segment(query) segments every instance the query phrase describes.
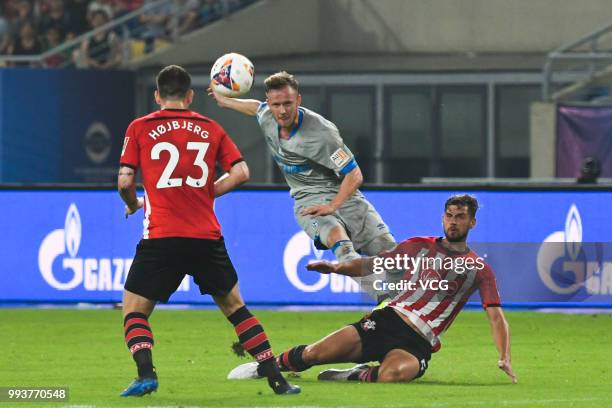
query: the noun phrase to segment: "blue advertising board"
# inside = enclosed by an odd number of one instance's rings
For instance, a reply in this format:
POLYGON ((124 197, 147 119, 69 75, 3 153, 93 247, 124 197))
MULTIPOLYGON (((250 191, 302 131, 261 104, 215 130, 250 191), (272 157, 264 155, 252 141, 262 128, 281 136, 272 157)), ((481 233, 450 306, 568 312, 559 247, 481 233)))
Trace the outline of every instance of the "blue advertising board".
POLYGON ((0 69, 0 182, 23 183, 113 182, 116 176, 117 158, 120 154, 125 130, 135 116, 134 103, 135 74, 128 71, 0 69))
MULTIPOLYGON (((0 223, 2 256, 0 262, 0 302, 120 302, 124 281, 142 231, 142 212, 125 220, 121 200, 115 191, 28 191, 0 190, 0 223)), ((495 270, 503 303, 565 302, 612 306, 612 250, 609 242, 612 220, 608 213, 612 205, 612 192, 596 191, 474 191, 481 204, 477 217, 477 224, 470 234, 471 245, 495 270)), ((216 211, 222 225, 227 247, 238 273, 244 298, 250 304, 311 304, 342 305, 371 303, 350 278, 334 275, 320 275, 306 270, 304 265, 313 260, 334 258, 330 252, 315 249, 307 235, 301 231, 293 218, 292 200, 286 191, 258 191, 242 190, 217 199, 216 211)), ((368 191, 366 196, 380 212, 398 241, 414 236, 434 236, 442 234, 441 219, 444 203, 451 191, 368 191)), ((170 302, 191 303, 211 303, 210 297, 201 295, 191 279, 187 277, 170 302)))

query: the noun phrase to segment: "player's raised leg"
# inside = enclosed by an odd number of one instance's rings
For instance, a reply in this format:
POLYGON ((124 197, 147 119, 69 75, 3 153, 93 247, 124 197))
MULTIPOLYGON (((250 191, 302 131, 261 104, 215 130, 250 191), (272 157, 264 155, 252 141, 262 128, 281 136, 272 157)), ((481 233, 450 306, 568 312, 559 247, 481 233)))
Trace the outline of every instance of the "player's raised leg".
MULTIPOLYGON (((356 329, 352 326, 348 326, 334 332, 322 339, 310 345, 298 345, 282 353, 277 357, 276 362, 282 371, 287 371, 300 372, 308 369, 315 365, 359 361, 362 353, 360 337, 356 329)), ((237 367, 230 372, 228 376, 229 379, 247 379, 263 377, 264 375, 262 368, 252 363, 248 363, 237 367)))
POLYGON ((326 233, 321 235, 321 238, 331 250, 339 262, 348 261, 360 257, 360 256, 355 250, 353 244, 344 228, 339 225, 332 228, 326 233))
POLYGON ((315 365, 358 361, 361 356, 361 340, 356 330, 353 326, 347 326, 332 333, 320 340, 310 345, 300 345, 293 348, 280 354, 277 360, 280 366, 283 371, 293 371, 298 372, 303 371, 315 365))
POLYGON ((240 294, 238 285, 237 283, 227 295, 217 296, 212 296, 222 312, 233 325, 238 336, 241 345, 256 361, 263 376, 267 377, 270 386, 276 394, 297 394, 301 391, 299 387, 289 384, 282 375, 277 365, 267 336, 262 326, 256 317, 252 315, 244 303, 240 294))
POLYGON ((152 356, 152 348, 154 344, 153 335, 148 319, 154 308, 156 302, 126 290, 125 289, 123 300, 124 332, 126 343, 130 351, 137 366, 138 376, 121 394, 121 396, 141 396, 157 390, 158 386, 157 376, 153 365, 152 356))

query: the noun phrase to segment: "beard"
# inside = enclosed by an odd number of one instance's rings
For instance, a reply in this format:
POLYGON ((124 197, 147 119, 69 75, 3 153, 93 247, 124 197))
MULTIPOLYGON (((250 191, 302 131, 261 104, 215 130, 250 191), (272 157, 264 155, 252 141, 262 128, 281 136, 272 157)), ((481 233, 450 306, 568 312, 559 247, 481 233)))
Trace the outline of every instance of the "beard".
POLYGON ((448 242, 465 242, 465 241, 467 237, 467 231, 462 234, 457 234, 453 236, 450 236, 448 231, 446 229, 445 232, 445 237, 448 242))

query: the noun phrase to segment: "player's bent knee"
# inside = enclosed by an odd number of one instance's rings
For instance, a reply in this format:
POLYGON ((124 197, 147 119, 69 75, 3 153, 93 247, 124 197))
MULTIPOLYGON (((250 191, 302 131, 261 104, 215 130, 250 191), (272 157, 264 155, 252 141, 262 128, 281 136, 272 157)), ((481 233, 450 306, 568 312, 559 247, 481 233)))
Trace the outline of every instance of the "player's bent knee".
POLYGON ((385 233, 375 238, 366 244, 364 247, 360 248, 361 252, 366 255, 371 256, 376 256, 382 252, 387 251, 394 249, 397 245, 396 241, 390 233, 385 233))
POLYGON ((323 357, 323 350, 315 344, 313 345, 308 345, 302 353, 302 358, 304 362, 310 365, 314 365, 322 363, 323 357))
POLYGON ((341 225, 337 225, 327 230, 322 229, 320 233, 320 238, 321 242, 325 244, 328 248, 332 248, 335 243, 339 241, 345 240, 349 240, 348 234, 347 234, 345 229, 341 225))
POLYGON ((403 366, 391 367, 386 367, 380 370, 378 377, 378 382, 404 382, 406 383, 411 381, 415 378, 418 373, 418 369, 415 369, 407 365, 401 365, 403 366))
POLYGON ((156 303, 156 301, 148 299, 142 296, 124 289, 123 302, 122 308, 124 316, 130 313, 142 313, 146 315, 150 315, 154 308, 156 303))

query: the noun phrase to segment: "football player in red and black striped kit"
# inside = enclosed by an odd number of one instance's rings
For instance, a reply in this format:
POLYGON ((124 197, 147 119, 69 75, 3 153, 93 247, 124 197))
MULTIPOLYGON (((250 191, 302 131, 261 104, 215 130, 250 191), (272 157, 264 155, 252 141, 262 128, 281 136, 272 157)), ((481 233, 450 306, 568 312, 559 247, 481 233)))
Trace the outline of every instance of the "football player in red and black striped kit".
POLYGON ((126 217, 144 207, 143 238, 139 243, 124 288, 123 308, 125 341, 137 365, 138 376, 121 395, 126 396, 140 396, 157 390, 158 382, 152 359, 153 336, 149 318, 157 302, 167 302, 187 274, 192 276, 202 294, 210 294, 222 312, 233 325, 242 345, 261 366, 271 388, 278 394, 296 394, 300 392, 299 387, 289 384, 281 375, 265 332, 256 317, 251 314, 245 305, 240 294, 236 272, 226 250, 219 223, 213 209, 214 199, 234 189, 249 179, 249 170, 234 142, 218 123, 189 109, 194 95, 189 74, 181 67, 171 64, 157 74, 155 99, 161 109, 133 121, 127 129, 122 150, 118 180, 119 193, 126 205, 126 217), (137 198, 135 179, 137 169, 141 170, 145 193, 143 198, 137 198), (216 164, 221 166, 228 176, 214 180, 216 164))
MULTIPOLYGON (((452 196, 446 201, 443 217, 444 237, 416 237, 401 242, 394 250, 382 254, 378 257, 362 258, 336 264, 320 261, 307 265, 308 270, 359 277, 375 272, 376 260, 389 261, 395 259, 432 260, 432 263, 414 262, 406 269, 402 266, 404 288, 386 306, 375 310, 357 322, 341 329, 310 345, 300 345, 280 354, 277 361, 282 370, 299 372, 316 365, 346 362, 361 363, 353 368, 344 370, 330 369, 319 373, 319 380, 332 380, 374 382, 409 382, 425 374, 431 354, 441 349, 440 337, 450 326, 473 292, 478 290, 484 307, 489 318, 494 342, 499 353, 497 367, 506 373, 513 382, 517 381, 511 363, 509 326, 504 316, 494 274, 491 268, 468 247, 466 241, 469 231, 476 223, 477 200, 470 195, 452 196), (381 364, 370 366, 363 363, 377 361, 381 364)), ((264 373, 256 363, 247 363, 233 369, 227 377, 231 379, 258 378, 264 373)))

